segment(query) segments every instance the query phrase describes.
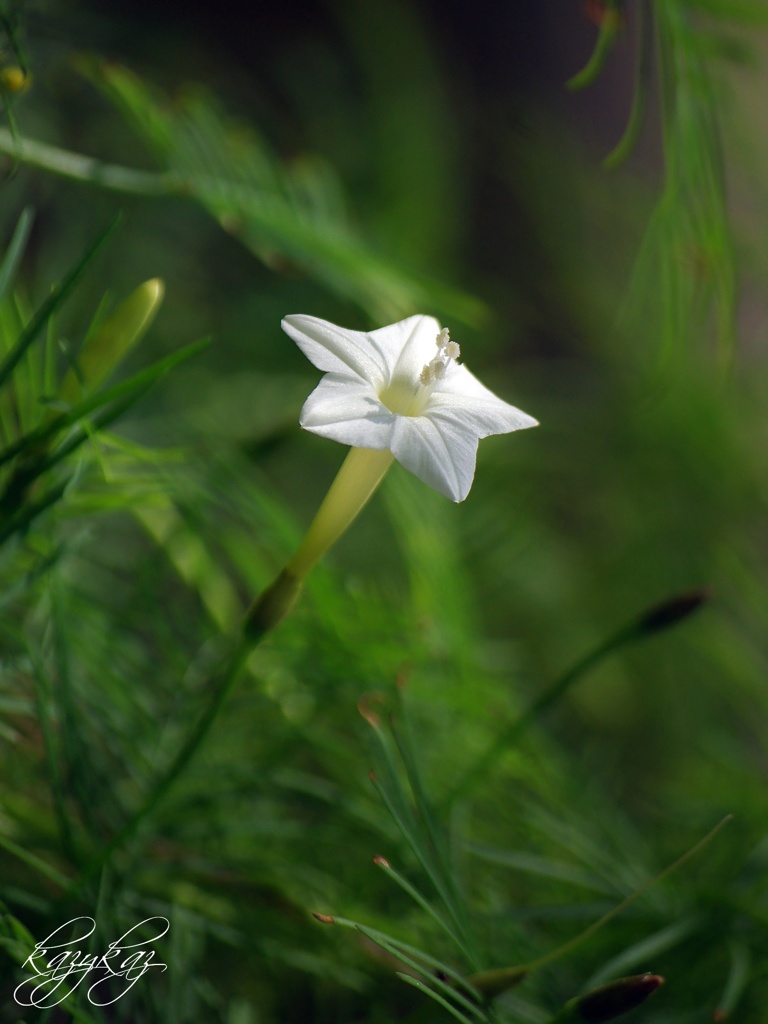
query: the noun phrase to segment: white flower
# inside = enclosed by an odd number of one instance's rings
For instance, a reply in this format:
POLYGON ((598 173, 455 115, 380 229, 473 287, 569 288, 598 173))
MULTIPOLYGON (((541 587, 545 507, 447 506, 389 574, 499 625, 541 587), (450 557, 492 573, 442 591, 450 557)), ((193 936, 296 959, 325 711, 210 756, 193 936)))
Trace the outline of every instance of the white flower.
POLYGON ((481 438, 537 425, 537 420, 498 398, 456 361, 460 354, 459 346, 449 338, 449 333, 431 316, 417 315, 372 332, 352 331, 308 315, 290 315, 282 320, 282 327, 324 376, 304 405, 300 420, 303 428, 350 446, 389 451, 405 467, 430 486, 457 503, 467 497, 474 475, 478 443, 481 438))

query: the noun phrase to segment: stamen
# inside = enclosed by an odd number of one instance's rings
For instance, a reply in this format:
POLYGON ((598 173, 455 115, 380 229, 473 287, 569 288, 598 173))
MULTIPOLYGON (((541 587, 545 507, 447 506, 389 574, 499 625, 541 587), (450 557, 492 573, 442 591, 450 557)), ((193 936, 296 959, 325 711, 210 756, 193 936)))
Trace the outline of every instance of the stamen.
POLYGON ((438 353, 432 360, 423 367, 419 379, 423 386, 427 387, 444 378, 451 363, 457 361, 460 355, 460 345, 450 340, 449 328, 442 328, 436 338, 438 353))

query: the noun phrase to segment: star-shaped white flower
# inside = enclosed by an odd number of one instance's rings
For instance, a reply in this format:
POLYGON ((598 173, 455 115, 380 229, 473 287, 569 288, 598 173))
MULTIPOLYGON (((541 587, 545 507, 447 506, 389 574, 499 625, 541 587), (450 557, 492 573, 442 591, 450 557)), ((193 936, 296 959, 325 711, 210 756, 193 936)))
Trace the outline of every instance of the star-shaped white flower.
POLYGON ((536 419, 498 398, 458 362, 459 347, 433 317, 419 314, 372 332, 351 331, 311 316, 297 314, 283 318, 282 327, 314 365, 326 374, 304 404, 299 422, 305 429, 354 447, 389 451, 400 463, 426 483, 455 502, 462 501, 469 492, 474 475, 479 439, 537 425, 536 419))

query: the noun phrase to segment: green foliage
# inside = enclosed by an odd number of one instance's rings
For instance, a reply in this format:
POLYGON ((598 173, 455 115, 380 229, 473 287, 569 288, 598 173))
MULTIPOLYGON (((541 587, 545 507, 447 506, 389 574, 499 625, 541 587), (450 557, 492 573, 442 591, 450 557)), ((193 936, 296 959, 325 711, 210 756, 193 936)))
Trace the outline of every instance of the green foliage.
POLYGON ((76 58, 83 80, 53 65, 51 34, 69 51, 80 42, 73 24, 0 2, 3 66, 23 68, 25 89, 4 93, 0 149, 7 157, 0 265, 0 911, 0 1022, 32 1018, 12 996, 34 944, 81 914, 97 921, 88 949, 97 951, 147 917, 171 922, 156 951, 166 966, 104 1010, 76 989, 49 1018, 101 1022, 445 1021, 554 1023, 624 1008, 668 979, 637 1021, 762 1020, 766 998, 765 676, 768 669, 764 477, 765 359, 761 349, 766 260, 746 266, 742 201, 755 225, 768 216, 765 194, 738 193, 743 156, 734 140, 760 131, 755 113, 732 102, 739 76, 758 76, 763 5, 713 0, 605 1, 591 59, 570 83, 562 60, 563 96, 596 105, 617 65, 633 64, 623 137, 613 152, 576 153, 577 127, 528 105, 519 131, 501 94, 481 110, 467 72, 442 49, 441 20, 407 3, 338 11, 326 78, 289 50, 295 119, 318 152, 285 158, 266 124, 231 115, 209 84, 161 93, 158 50, 118 63, 76 58), (297 433, 300 402, 316 380, 278 331, 278 316, 289 308, 377 326, 412 312, 440 312, 466 325, 461 348, 480 377, 542 420, 533 437, 485 441, 469 502, 454 508, 396 466, 369 508, 310 580, 294 614, 256 646, 241 628, 248 608, 289 559, 340 458, 331 445, 297 433), (333 111, 343 150, 319 152, 320 110, 333 111), (485 191, 500 234, 502 247, 474 234, 485 191), (213 345, 196 341, 200 311, 221 328, 213 345), (432 279, 443 270, 480 297, 432 279), (120 232, 102 228, 125 205, 120 232), (508 207, 526 210, 511 233, 508 207))
POLYGON ((396 319, 418 310, 431 300, 450 314, 464 320, 479 320, 484 313, 480 303, 466 295, 422 282, 379 257, 356 238, 345 209, 340 185, 329 166, 317 158, 306 156, 281 166, 252 127, 229 123, 213 100, 200 89, 188 89, 173 104, 125 69, 110 64, 83 62, 82 68, 128 118, 131 125, 167 173, 161 189, 190 196, 200 202, 225 230, 234 235, 268 266, 297 264, 332 288, 360 303, 374 321, 396 319))

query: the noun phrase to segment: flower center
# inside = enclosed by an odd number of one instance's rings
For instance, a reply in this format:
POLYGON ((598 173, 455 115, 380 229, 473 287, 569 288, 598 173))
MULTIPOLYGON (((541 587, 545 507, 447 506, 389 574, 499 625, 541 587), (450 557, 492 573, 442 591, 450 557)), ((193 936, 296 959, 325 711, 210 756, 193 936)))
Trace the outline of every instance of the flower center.
POLYGON ((395 414, 410 416, 417 416, 421 414, 437 382, 443 379, 451 366, 457 361, 460 355, 460 348, 458 344, 450 340, 449 329, 444 327, 436 337, 437 353, 422 369, 417 382, 393 379, 379 396, 382 402, 395 414))

